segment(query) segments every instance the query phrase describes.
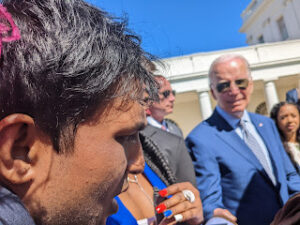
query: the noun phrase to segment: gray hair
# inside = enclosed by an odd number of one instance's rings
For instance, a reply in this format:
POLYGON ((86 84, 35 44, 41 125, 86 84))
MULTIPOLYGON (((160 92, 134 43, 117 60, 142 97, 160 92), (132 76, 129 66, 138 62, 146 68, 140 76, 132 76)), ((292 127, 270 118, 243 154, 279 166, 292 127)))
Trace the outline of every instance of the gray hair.
POLYGON ((223 62, 229 61, 233 59, 241 59, 245 64, 247 68, 248 73, 248 77, 252 78, 251 77, 251 74, 250 65, 246 58, 243 56, 239 54, 226 54, 218 57, 211 63, 208 74, 209 80, 210 85, 212 82, 212 77, 216 76, 215 75, 215 70, 214 70, 216 65, 220 63, 225 63, 223 62))

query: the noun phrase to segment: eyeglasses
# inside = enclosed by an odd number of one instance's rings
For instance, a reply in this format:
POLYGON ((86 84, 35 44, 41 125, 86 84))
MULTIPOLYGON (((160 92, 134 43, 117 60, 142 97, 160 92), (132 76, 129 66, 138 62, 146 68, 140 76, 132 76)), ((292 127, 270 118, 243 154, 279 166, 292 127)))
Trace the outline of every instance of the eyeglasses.
POLYGON ((176 94, 175 90, 170 91, 172 90, 167 90, 161 93, 164 97, 164 98, 168 98, 172 92, 173 96, 177 95, 176 94))
MULTIPOLYGON (((227 81, 225 82, 221 82, 216 85, 216 88, 219 93, 225 92, 229 90, 230 88, 231 81, 227 81)), ((249 80, 247 79, 239 79, 234 81, 235 85, 241 90, 245 90, 248 86, 249 84, 249 80)))

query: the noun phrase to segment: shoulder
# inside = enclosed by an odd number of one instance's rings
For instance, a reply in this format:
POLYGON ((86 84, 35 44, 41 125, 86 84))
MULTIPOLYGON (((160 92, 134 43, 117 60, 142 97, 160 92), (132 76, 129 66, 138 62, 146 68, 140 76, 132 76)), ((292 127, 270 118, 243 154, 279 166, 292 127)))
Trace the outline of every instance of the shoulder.
POLYGON ((179 136, 169 132, 167 132, 161 129, 148 124, 140 133, 142 135, 146 137, 148 137, 156 141, 159 140, 169 141, 170 140, 174 141, 175 140, 180 140, 183 138, 179 136))
POLYGON ((183 137, 183 134, 181 129, 177 123, 171 119, 167 119, 169 118, 163 120, 167 123, 168 128, 170 132, 171 133, 172 133, 181 137, 183 137))
POLYGON ((261 122, 261 123, 273 125, 274 123, 274 121, 270 118, 266 116, 259 114, 248 112, 250 119, 251 117, 252 122, 261 122))
POLYGON ((164 120, 167 124, 171 126, 175 126, 179 128, 179 126, 174 120, 167 118, 164 119, 164 120))
POLYGON ((207 135, 215 132, 216 131, 216 127, 215 126, 211 126, 213 125, 207 121, 209 120, 206 120, 201 122, 187 135, 190 136, 198 136, 207 135))

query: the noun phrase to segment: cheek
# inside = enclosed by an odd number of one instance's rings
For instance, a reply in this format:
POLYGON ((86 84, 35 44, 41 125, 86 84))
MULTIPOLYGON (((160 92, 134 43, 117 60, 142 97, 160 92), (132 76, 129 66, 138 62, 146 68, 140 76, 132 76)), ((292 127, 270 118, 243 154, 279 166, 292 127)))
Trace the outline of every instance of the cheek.
POLYGON ((101 143, 101 146, 91 146, 91 145, 87 148, 85 148, 83 154, 78 155, 78 162, 77 169, 78 167, 77 175, 85 178, 89 181, 94 182, 98 182, 100 181, 121 179, 126 169, 127 162, 125 154, 123 147, 119 144, 115 142, 107 142, 105 143, 101 143))
POLYGON ((101 171, 103 175, 107 179, 116 179, 118 180, 122 178, 126 170, 127 166, 127 158, 123 146, 118 143, 113 143, 109 145, 108 151, 107 151, 102 155, 103 159, 101 162, 102 171, 101 171))
POLYGON ((278 125, 280 129, 281 130, 285 130, 286 122, 285 120, 280 120, 278 121, 278 125))

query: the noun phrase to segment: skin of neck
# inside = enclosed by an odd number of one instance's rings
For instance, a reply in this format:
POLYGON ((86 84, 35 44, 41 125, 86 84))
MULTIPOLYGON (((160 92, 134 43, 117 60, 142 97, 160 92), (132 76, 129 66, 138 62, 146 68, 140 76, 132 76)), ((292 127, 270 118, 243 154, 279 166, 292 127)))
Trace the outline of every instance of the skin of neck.
POLYGON ((163 113, 160 113, 155 111, 151 111, 151 116, 157 121, 161 123, 162 123, 163 120, 165 116, 163 113))
POLYGON ((285 141, 288 142, 296 143, 297 141, 297 132, 295 132, 291 133, 285 134, 285 141))

